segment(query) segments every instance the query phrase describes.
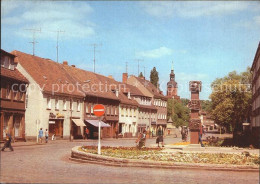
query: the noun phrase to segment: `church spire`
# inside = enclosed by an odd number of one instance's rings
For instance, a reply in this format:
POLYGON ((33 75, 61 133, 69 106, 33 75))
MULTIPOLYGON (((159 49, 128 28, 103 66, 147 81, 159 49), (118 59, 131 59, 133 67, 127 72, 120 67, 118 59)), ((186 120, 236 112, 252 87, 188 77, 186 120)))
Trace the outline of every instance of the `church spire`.
POLYGON ((173 59, 172 61, 172 65, 171 69, 173 72, 173 59))

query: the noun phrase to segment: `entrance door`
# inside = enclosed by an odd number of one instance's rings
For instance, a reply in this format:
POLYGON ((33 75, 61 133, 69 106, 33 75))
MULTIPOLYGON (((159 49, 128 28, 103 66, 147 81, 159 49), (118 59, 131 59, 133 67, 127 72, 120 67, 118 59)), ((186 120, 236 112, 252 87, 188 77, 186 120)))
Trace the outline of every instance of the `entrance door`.
POLYGON ((20 132, 21 120, 20 122, 21 118, 20 116, 15 116, 17 117, 13 117, 15 118, 14 125, 15 138, 20 137, 20 132))

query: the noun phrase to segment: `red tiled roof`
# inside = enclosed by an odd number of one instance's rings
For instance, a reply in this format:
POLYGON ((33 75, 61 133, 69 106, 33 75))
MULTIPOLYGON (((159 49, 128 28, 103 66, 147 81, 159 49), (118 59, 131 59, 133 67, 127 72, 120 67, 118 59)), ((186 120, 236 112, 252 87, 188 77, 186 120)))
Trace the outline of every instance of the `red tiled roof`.
POLYGON ((49 59, 46 59, 35 56, 18 51, 16 51, 10 52, 16 56, 15 61, 19 63, 28 73, 36 82, 42 88, 44 92, 52 94, 66 95, 70 95, 84 97, 85 95, 79 90, 77 90, 76 81, 73 80, 69 74, 62 69, 62 64, 60 64, 49 59))
POLYGON ((154 96, 158 98, 167 99, 167 97, 159 93, 159 90, 149 81, 139 77, 134 76, 137 80, 145 86, 154 96))
POLYGON ((30 83, 29 82, 16 68, 13 70, 7 69, 3 67, 1 67, 1 78, 2 76, 5 77, 19 81, 26 83, 30 83))

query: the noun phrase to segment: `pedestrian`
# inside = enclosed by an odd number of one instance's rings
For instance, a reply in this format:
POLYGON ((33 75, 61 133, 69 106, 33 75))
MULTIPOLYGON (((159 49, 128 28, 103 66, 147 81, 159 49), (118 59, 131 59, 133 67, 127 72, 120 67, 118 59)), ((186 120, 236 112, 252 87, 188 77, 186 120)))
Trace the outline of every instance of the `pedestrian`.
POLYGON ((199 141, 201 145, 201 147, 205 147, 202 141, 202 135, 206 133, 204 131, 202 125, 200 125, 199 136, 199 141))
POLYGON ((6 141, 3 148, 0 150, 3 151, 6 149, 4 148, 8 148, 12 151, 14 151, 12 145, 11 147, 11 142, 12 138, 10 134, 10 132, 9 134, 6 130, 6 141))
POLYGON ((86 126, 85 133, 85 138, 88 139, 89 137, 89 130, 86 126))
POLYGON ((115 136, 117 140, 118 138, 118 130, 116 128, 115 132, 115 136))
POLYGON ((158 143, 158 147, 160 147, 159 144, 161 141, 162 147, 164 147, 164 143, 163 136, 164 135, 163 132, 162 126, 160 125, 158 130, 157 133, 158 136, 156 140, 156 143, 158 143))
POLYGON ((137 140, 136 141, 138 150, 139 149, 140 149, 145 146, 146 138, 146 134, 147 134, 146 130, 143 130, 143 132, 140 132, 140 133, 137 140))
POLYGON ((48 143, 48 139, 49 135, 48 133, 48 129, 46 129, 45 134, 45 142, 48 143))
POLYGON ((42 128, 40 128, 38 137, 39 137, 41 143, 42 143, 43 133, 43 132, 42 128))

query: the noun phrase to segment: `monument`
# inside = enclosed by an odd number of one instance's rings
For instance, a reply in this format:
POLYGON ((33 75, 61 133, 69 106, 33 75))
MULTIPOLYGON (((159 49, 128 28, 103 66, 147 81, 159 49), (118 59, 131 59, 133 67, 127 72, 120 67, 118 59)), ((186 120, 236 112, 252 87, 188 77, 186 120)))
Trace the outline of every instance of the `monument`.
POLYGON ((202 83, 201 81, 190 81, 189 84, 189 88, 191 92, 191 99, 188 106, 191 111, 190 114, 190 118, 191 118, 189 123, 190 135, 190 144, 198 144, 199 142, 199 134, 201 123, 201 121, 199 117, 200 106, 199 93, 200 91, 201 93, 202 83))

